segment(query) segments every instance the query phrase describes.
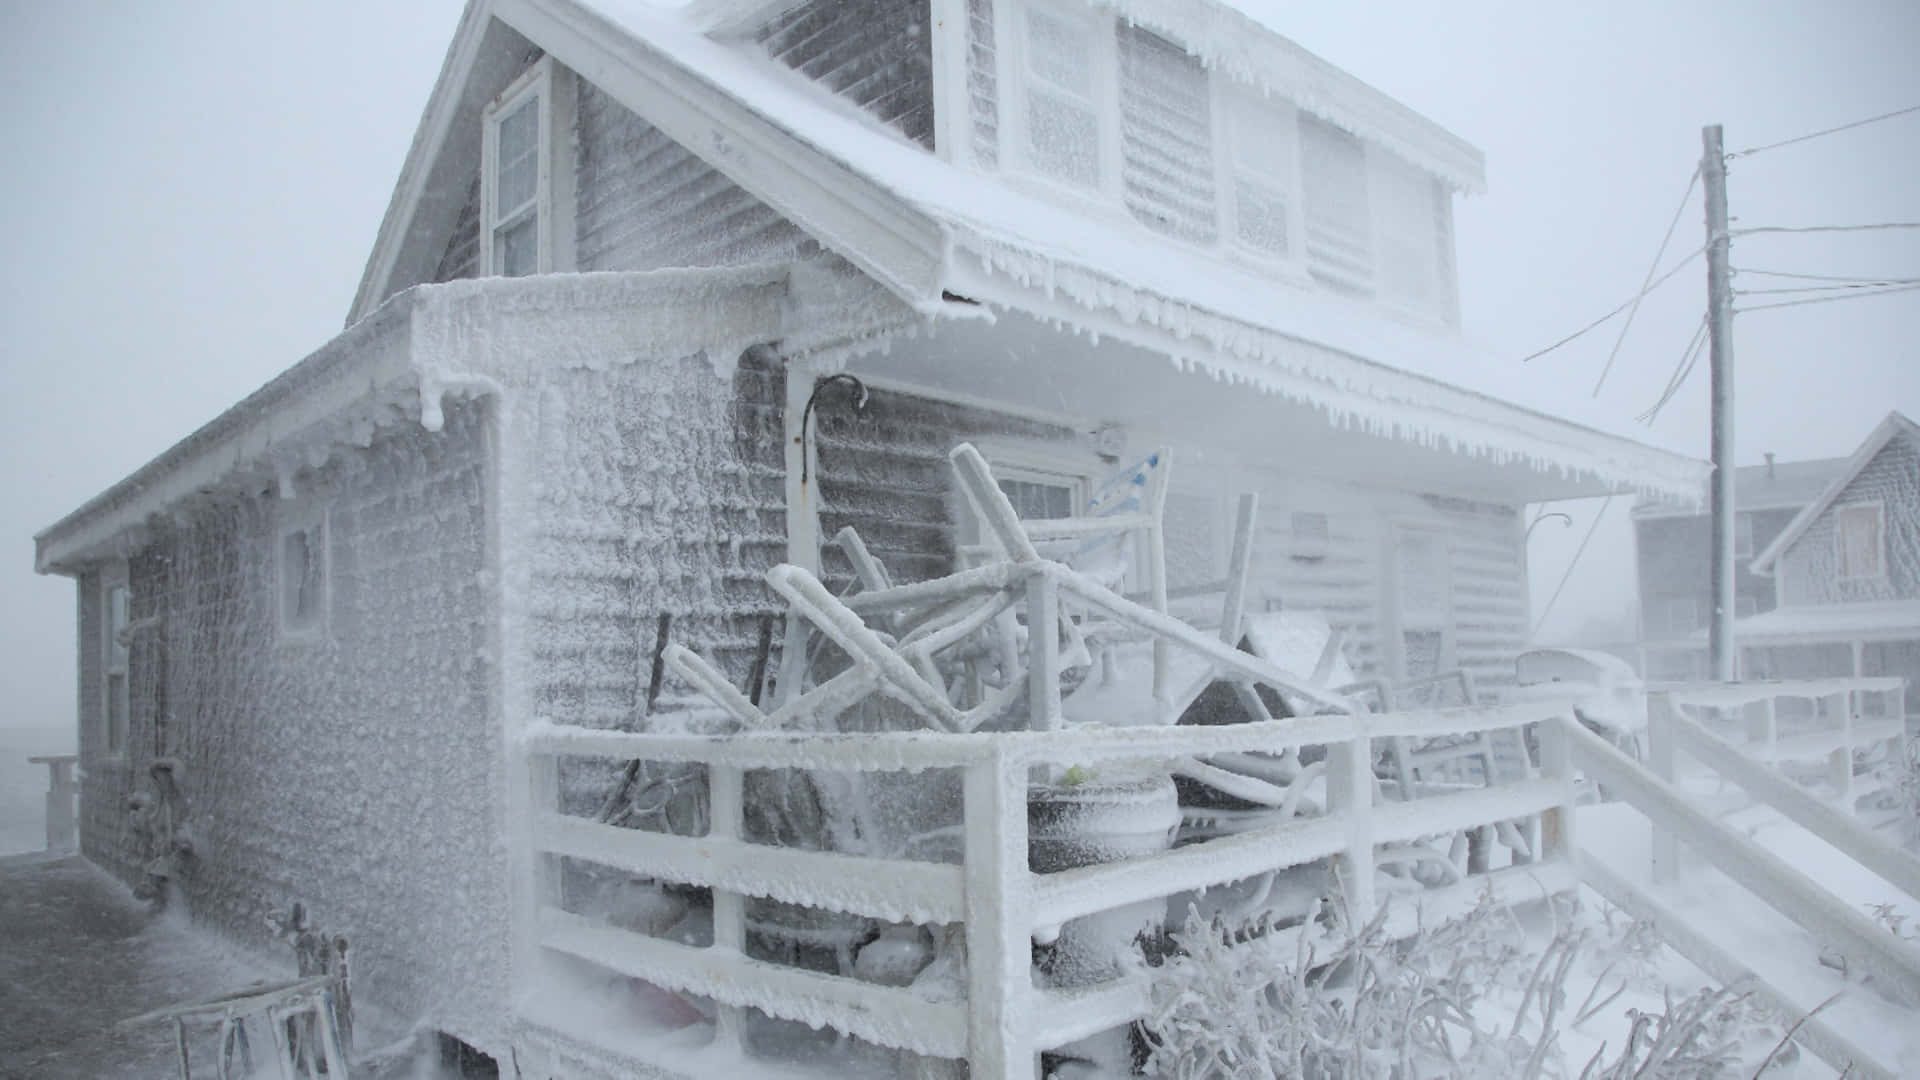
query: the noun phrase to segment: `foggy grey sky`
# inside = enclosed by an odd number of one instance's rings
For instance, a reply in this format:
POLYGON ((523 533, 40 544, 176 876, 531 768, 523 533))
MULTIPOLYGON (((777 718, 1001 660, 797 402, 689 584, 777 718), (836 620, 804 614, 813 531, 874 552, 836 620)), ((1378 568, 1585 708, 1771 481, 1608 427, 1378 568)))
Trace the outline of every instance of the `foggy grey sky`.
MULTIPOLYGON (((4 232, 16 254, 3 270, 5 495, 0 521, 14 558, 0 569, 0 664, 13 698, 0 724, 72 723, 74 594, 69 581, 32 575, 30 537, 336 334, 461 8, 455 0, 171 3, 0 0, 0 55, 14 105, 5 114, 4 232)), ((1920 103, 1919 6, 1903 0, 1789 4, 1630 1, 1580 7, 1494 1, 1312 5, 1244 1, 1276 28, 1484 149, 1490 192, 1457 204, 1462 314, 1516 400, 1704 457, 1705 365, 1651 431, 1630 421, 1658 395, 1701 313, 1704 271, 1696 264, 1648 301, 1603 395, 1587 396, 1613 338, 1612 327, 1523 367, 1517 359, 1597 317, 1636 290, 1699 155, 1699 126, 1720 121, 1734 150, 1920 103)), ((1920 414, 1920 293, 1743 315, 1737 322, 1741 461, 1846 454, 1891 407, 1920 414)), ((1920 114, 1734 162, 1729 194, 1738 225, 1920 221, 1920 114)), ((1735 242, 1734 265, 1798 272, 1920 276, 1920 231, 1840 237, 1750 237, 1735 242)), ((1603 529, 1553 622, 1622 606, 1632 553, 1623 524, 1603 529)), ((1588 522, 1583 510, 1575 529, 1544 525, 1532 543, 1535 578, 1550 587, 1588 522)), ((1699 246, 1702 226, 1697 191, 1676 233, 1669 261, 1699 246)))

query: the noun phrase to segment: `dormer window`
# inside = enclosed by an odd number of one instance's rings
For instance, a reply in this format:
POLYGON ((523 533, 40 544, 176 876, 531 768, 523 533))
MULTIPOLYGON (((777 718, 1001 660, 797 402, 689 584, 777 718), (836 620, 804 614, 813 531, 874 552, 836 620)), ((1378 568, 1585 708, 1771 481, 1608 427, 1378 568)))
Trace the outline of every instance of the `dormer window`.
POLYGON ((1297 257, 1299 244, 1294 218, 1298 213, 1298 165, 1295 147, 1298 138, 1294 110, 1288 105, 1262 97, 1249 87, 1234 86, 1225 93, 1225 147, 1223 171, 1227 181, 1227 196, 1223 210, 1228 220, 1227 234, 1248 251, 1267 257, 1286 258, 1297 257))
POLYGON ((485 110, 483 134, 481 260, 488 274, 513 277, 571 268, 571 164, 567 159, 570 119, 570 80, 562 79, 550 58, 541 58, 485 110))
POLYGON ((1022 127, 1017 137, 1023 162, 1042 176, 1079 187, 1102 187, 1111 136, 1106 119, 1110 111, 1113 38, 1109 19, 1087 12, 1035 5, 1022 11, 1020 49, 1025 95, 1024 107, 1016 112, 1022 127))

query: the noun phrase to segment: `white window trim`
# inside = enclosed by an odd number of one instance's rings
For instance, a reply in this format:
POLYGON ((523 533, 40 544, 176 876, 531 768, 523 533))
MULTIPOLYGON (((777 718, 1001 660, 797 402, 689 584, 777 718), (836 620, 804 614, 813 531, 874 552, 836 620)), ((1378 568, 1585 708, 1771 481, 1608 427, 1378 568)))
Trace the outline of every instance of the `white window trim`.
POLYGON ((324 504, 310 503, 283 508, 273 551, 276 624, 281 640, 291 642, 312 642, 326 639, 330 631, 333 593, 333 570, 331 559, 330 512, 324 504), (308 533, 308 559, 318 559, 320 588, 319 609, 310 625, 294 625, 286 608, 287 588, 285 554, 287 537, 302 531, 308 533))
POLYGON ((1886 517, 1884 502, 1880 500, 1864 500, 1851 503, 1836 505, 1834 509, 1834 538, 1836 565, 1836 575, 1839 580, 1852 582, 1884 580, 1887 576, 1886 517), (1875 531, 1876 571, 1869 574, 1846 574, 1846 560, 1844 554, 1844 531, 1841 525, 1841 518, 1847 510, 1874 509, 1876 524, 1875 531))
POLYGON ((1100 208, 1127 218, 1122 198, 1122 152, 1119 125, 1119 86, 1116 18, 1111 12, 1043 0, 1030 0, 1026 3, 995 3, 994 10, 996 41, 1006 43, 997 49, 1002 169, 1009 178, 1040 193, 1083 204, 1090 194, 1098 196, 1100 208), (1092 75, 1090 96, 1095 115, 1098 150, 1098 175, 1093 187, 1082 187, 1043 172, 1030 159, 1026 105, 1029 88, 1029 11, 1037 11, 1070 23, 1079 22, 1089 26, 1088 59, 1092 75))
POLYGON ((499 122, 528 99, 537 96, 538 147, 536 194, 532 211, 536 220, 536 274, 575 270, 574 185, 571 139, 575 102, 574 79, 549 56, 542 56, 486 107, 482 117, 481 196, 479 234, 479 261, 481 276, 494 276, 495 235, 499 228, 497 200, 499 122))
POLYGON ((97 644, 101 673, 99 695, 100 699, 99 734, 100 759, 106 761, 121 761, 125 759, 131 734, 132 692, 131 663, 132 650, 130 642, 126 649, 126 660, 119 673, 124 681, 123 702, 126 714, 120 727, 118 746, 113 741, 114 723, 111 681, 116 669, 116 631, 113 624, 112 597, 115 589, 126 590, 128 609, 127 626, 131 625, 131 594, 129 568, 124 559, 106 565, 99 582, 100 636, 97 644))

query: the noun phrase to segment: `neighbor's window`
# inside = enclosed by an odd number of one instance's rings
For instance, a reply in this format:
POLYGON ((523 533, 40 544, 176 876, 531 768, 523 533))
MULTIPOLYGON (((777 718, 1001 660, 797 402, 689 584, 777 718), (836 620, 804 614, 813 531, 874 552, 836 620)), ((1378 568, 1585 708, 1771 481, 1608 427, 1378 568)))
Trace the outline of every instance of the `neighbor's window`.
POLYGON ((1034 7, 1025 10, 1023 44, 1025 70, 1025 160, 1037 173, 1089 189, 1101 185, 1102 117, 1105 112, 1103 64, 1110 62, 1112 44, 1106 21, 1091 12, 1034 7))
POLYGON ((1754 542, 1753 521, 1751 515, 1737 514, 1735 520, 1735 557, 1748 558, 1754 554, 1754 542))
POLYGON ((483 259, 491 275, 522 276, 551 271, 550 204, 551 157, 546 151, 551 123, 551 66, 544 58, 487 109, 484 123, 482 191, 483 222, 482 237, 483 259))
POLYGON ((1295 559, 1314 560, 1324 558, 1328 553, 1330 545, 1330 531, 1328 515, 1322 512, 1296 511, 1290 514, 1290 556, 1295 559))
POLYGON ((286 529, 281 534, 278 568, 280 625, 284 633, 297 634, 317 632, 323 628, 326 620, 328 587, 326 533, 325 518, 320 517, 286 529))
POLYGON ((1843 506, 1836 509, 1836 542, 1840 578, 1845 579, 1877 578, 1884 575, 1884 525, 1882 504, 1876 502, 1843 506))
POLYGON ((104 752, 108 756, 118 756, 123 753, 129 728, 130 700, 129 668, 130 650, 126 632, 129 625, 130 591, 124 576, 108 577, 103 588, 103 630, 102 653, 105 680, 104 684, 103 717, 104 752))

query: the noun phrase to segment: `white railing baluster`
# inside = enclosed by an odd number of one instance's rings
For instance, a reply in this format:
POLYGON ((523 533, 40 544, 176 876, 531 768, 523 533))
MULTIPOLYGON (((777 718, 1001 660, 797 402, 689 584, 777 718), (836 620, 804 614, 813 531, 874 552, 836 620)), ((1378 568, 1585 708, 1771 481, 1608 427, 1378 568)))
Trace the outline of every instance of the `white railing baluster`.
MULTIPOLYGON (((1671 720, 1681 707, 1669 693, 1653 692, 1648 694, 1648 769, 1670 786, 1676 783, 1676 749, 1671 720)), ((1655 819, 1652 825, 1652 877, 1655 882, 1664 883, 1676 880, 1679 874, 1678 840, 1655 819)))
POLYGON ((1037 1019, 1031 1013, 1031 886, 1028 865, 1027 766, 996 750, 967 767, 964 782, 966 937, 968 956, 968 1055, 972 1080, 1028 1080, 1038 1073, 1038 1055, 1030 1034, 1037 1019))
POLYGON ((1536 729, 1540 740, 1541 770, 1545 777, 1554 781, 1563 790, 1560 805, 1541 813, 1539 858, 1557 858, 1577 863, 1577 848, 1575 842, 1575 805, 1576 795, 1568 725, 1578 724, 1577 718, 1570 714, 1540 723, 1536 729))
POLYGON ((1360 732, 1352 740, 1328 744, 1327 781, 1329 814, 1345 817, 1346 823, 1346 849, 1341 858, 1342 879, 1351 919, 1356 930, 1372 917, 1376 905, 1374 873, 1375 868, 1372 813, 1374 800, 1371 737, 1360 732))
MULTIPOLYGON (((744 824, 743 802, 744 770, 734 766, 710 765, 709 770, 710 838, 735 841, 740 838, 744 824)), ((746 926, 743 894, 714 887, 712 891, 713 938, 712 947, 745 954, 746 926)), ((737 1051, 742 1048, 742 1009, 723 1004, 717 1007, 714 1039, 717 1044, 737 1051)))

